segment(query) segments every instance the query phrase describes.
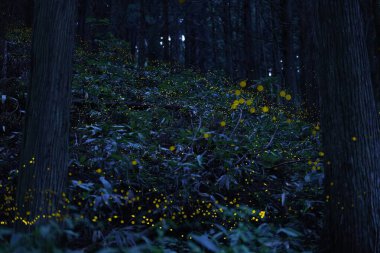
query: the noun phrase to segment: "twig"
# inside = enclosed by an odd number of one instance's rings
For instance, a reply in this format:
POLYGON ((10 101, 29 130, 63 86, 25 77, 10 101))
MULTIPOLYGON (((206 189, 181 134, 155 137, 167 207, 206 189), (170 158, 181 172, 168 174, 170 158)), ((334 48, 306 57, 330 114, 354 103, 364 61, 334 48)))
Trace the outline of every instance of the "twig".
POLYGON ((271 137, 270 141, 269 142, 265 147, 264 149, 266 149, 271 148, 269 147, 273 144, 274 138, 277 132, 279 127, 277 126, 275 131, 271 137))
POLYGON ((272 169, 285 165, 296 163, 304 162, 307 160, 302 159, 300 160, 295 160, 283 162, 279 164, 273 166, 267 169, 272 169))
POLYGON ((240 123, 242 116, 243 112, 241 109, 240 112, 239 118, 236 125, 235 126, 233 130, 230 135, 230 139, 232 137, 237 128, 240 123))

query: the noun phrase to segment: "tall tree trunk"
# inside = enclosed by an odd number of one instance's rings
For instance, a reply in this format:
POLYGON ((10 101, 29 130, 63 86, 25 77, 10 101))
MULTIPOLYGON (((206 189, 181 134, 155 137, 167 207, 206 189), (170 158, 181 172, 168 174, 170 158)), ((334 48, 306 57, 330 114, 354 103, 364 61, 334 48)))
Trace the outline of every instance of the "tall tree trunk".
POLYGON ((378 115, 376 110, 371 80, 370 65, 363 25, 363 14, 359 5, 359 0, 318 0, 318 10, 320 23, 319 36, 319 78, 321 101, 321 118, 326 166, 325 171, 325 186, 327 205, 325 236, 322 247, 327 246, 325 252, 366 253, 380 253, 380 141, 378 115))
POLYGON ((379 102, 380 100, 380 72, 375 69, 379 69, 380 67, 380 0, 374 0, 374 8, 373 10, 375 14, 374 16, 375 30, 376 35, 375 46, 375 54, 377 66, 374 66, 373 70, 375 70, 375 76, 376 83, 374 84, 373 85, 375 89, 375 97, 377 98, 377 102, 379 102))
POLYGON ((170 58, 170 51, 169 32, 169 1, 167 0, 162 0, 162 4, 163 14, 162 12, 163 20, 163 31, 162 29, 163 45, 164 48, 163 53, 163 59, 165 62, 169 62, 170 58))
POLYGON ((187 0, 185 8, 186 12, 185 17, 185 66, 188 67, 194 67, 195 65, 196 41, 196 32, 194 23, 194 14, 192 8, 192 2, 188 1, 187 0))
POLYGON ((127 24, 127 19, 126 15, 128 7, 129 1, 127 0, 113 0, 111 1, 110 22, 111 26, 110 26, 112 34, 117 38, 119 39, 126 40, 128 37, 127 31, 128 33, 127 24))
MULTIPOLYGON (((278 0, 271 0, 270 3, 271 18, 270 16, 271 24, 271 33, 273 42, 272 45, 272 76, 276 77, 277 78, 276 87, 276 94, 280 94, 279 93, 282 88, 281 86, 282 82, 282 74, 280 60, 281 53, 280 42, 280 25, 278 7, 276 6, 279 6, 278 0)), ((278 100, 279 104, 281 101, 280 96, 276 96, 278 100)))
POLYGON ((210 35, 211 33, 209 23, 209 10, 207 1, 199 1, 193 0, 193 10, 195 14, 195 18, 194 21, 196 37, 195 36, 196 52, 197 52, 196 63, 197 66, 201 71, 206 72, 210 67, 210 56, 212 52, 210 45, 211 44, 210 39, 210 35))
POLYGON ((211 42, 212 48, 212 58, 211 56, 212 62, 212 68, 215 69, 219 68, 218 59, 218 47, 216 41, 217 43, 217 21, 216 23, 217 14, 215 10, 215 8, 212 4, 212 2, 209 2, 210 15, 211 21, 211 38, 212 44, 211 42))
POLYGON ((146 50, 145 41, 146 37, 145 30, 146 26, 145 15, 145 0, 140 0, 140 5, 139 22, 138 49, 139 50, 138 57, 138 66, 140 67, 144 67, 146 59, 146 50))
POLYGON ((86 20, 89 14, 90 5, 89 0, 79 0, 78 3, 78 9, 77 7, 78 12, 78 16, 77 21, 78 19, 78 25, 77 32, 79 36, 82 41, 87 42, 89 41, 89 26, 86 22, 86 20))
POLYGON ((281 0, 281 8, 282 38, 282 44, 284 68, 284 76, 285 86, 290 92, 293 97, 294 104, 299 104, 299 99, 298 94, 299 96, 297 81, 296 58, 295 54, 294 45, 294 30, 292 16, 293 11, 292 10, 293 4, 293 0, 281 0))
POLYGON ((223 22, 224 42, 225 60, 225 70, 229 76, 229 77, 233 77, 234 76, 233 69, 232 48, 232 38, 231 17, 231 9, 230 11, 231 6, 231 2, 230 0, 226 0, 224 1, 223 2, 223 14, 222 18, 223 22))
POLYGON ((375 21, 376 9, 376 0, 369 0, 365 1, 362 1, 361 4, 364 22, 364 32, 366 36, 367 40, 367 47, 371 68, 372 83, 373 85, 376 97, 379 99, 380 85, 380 79, 378 68, 379 70, 379 63, 377 58, 376 37, 377 37, 375 21))
MULTIPOLYGON (((6 31, 5 32, 6 22, 6 18, 2 15, 0 15, 0 62, 2 63, 0 69, 1 72, 0 79, 6 78, 7 74, 6 73, 7 51, 7 42, 5 37, 6 31)), ((2 7, 1 4, 0 7, 2 7)))
POLYGON ((1 45, 0 47, 2 51, 2 59, 1 70, 1 74, 0 79, 3 78, 7 78, 8 68, 8 43, 6 39, 1 40, 1 37, 0 39, 0 43, 2 43, 2 47, 1 45))
POLYGON ((32 48, 32 58, 31 81, 28 97, 26 123, 22 151, 21 164, 17 188, 17 214, 24 222, 17 220, 16 229, 20 231, 27 230, 29 226, 25 226, 25 222, 35 220, 42 223, 56 214, 61 212, 61 204, 62 192, 65 186, 68 168, 68 160, 70 96, 71 92, 72 60, 74 37, 75 0, 35 0, 32 48))
POLYGON ((244 60, 245 76, 251 81, 256 78, 255 73, 257 73, 257 68, 256 70, 253 61, 253 56, 252 51, 254 47, 252 43, 253 43, 252 34, 253 34, 252 23, 252 11, 251 0, 244 0, 243 3, 243 16, 244 38, 244 60))
POLYGON ((308 109, 313 109, 318 108, 319 104, 318 90, 318 86, 316 82, 316 62, 315 60, 317 56, 316 51, 316 28, 315 24, 316 20, 315 14, 313 10, 312 2, 302 0, 298 0, 298 13, 299 19, 300 41, 300 89, 302 97, 302 100, 308 109))
POLYGON ((180 38, 181 38, 179 16, 179 6, 176 6, 180 3, 177 3, 177 5, 173 4, 171 6, 171 10, 170 8, 173 18, 173 20, 171 26, 171 32, 170 55, 170 59, 173 63, 177 63, 180 61, 181 43, 180 38))

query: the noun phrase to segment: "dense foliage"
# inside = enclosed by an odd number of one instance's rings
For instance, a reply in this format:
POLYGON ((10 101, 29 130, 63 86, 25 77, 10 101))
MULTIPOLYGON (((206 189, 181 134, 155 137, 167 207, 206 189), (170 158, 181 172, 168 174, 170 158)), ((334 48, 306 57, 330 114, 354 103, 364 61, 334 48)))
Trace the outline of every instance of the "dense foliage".
MULTIPOLYGON (((286 91, 274 93, 274 79, 264 79, 251 83, 241 80, 235 83, 223 78, 223 74, 210 72, 203 74, 177 66, 156 63, 143 69, 137 68, 131 59, 128 43, 111 38, 96 41, 90 48, 86 45, 77 48, 73 92, 70 171, 68 188, 64 195, 64 209, 55 217, 66 225, 61 229, 54 222, 26 235, 12 234, 10 228, 15 218, 13 198, 17 175, 17 161, 20 145, 20 120, 23 116, 25 86, 23 80, 15 78, 13 87, 2 90, 1 116, 4 124, 0 147, 1 177, 0 181, 2 225, 0 251, 13 252, 111 252, 299 252, 314 251, 321 227, 323 201, 321 184, 323 177, 321 158, 324 154, 319 149, 319 125, 292 105, 292 96, 286 91)), ((28 40, 24 32, 17 31, 9 37, 14 43, 12 59, 27 64, 28 40)))

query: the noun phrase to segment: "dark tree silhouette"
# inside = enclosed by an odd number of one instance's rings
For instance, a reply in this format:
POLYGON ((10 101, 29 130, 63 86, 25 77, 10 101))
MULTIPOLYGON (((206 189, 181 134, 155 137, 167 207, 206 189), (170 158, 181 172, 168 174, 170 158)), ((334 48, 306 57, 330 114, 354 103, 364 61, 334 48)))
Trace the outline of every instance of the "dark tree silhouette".
MULTIPOLYGON (((37 220, 43 222, 59 212, 60 201, 65 184, 67 174, 68 160, 69 118, 72 69, 72 57, 74 41, 75 0, 35 0, 32 48, 32 59, 31 80, 28 97, 26 124, 24 134, 24 138, 17 190, 17 207, 18 216, 27 221, 37 220)), ((23 222, 16 222, 16 230, 26 230, 23 222)))
POLYGON ((372 89, 370 65, 366 44, 366 36, 364 32, 364 23, 359 0, 319 0, 318 5, 318 11, 320 23, 319 34, 320 51, 319 66, 320 95, 321 103, 324 151, 326 155, 325 186, 327 205, 327 215, 324 240, 322 247, 328 246, 325 252, 366 253, 375 253, 380 252, 380 141, 378 117, 376 110, 374 97, 372 89))
POLYGON ((294 27, 292 18, 293 14, 294 0, 282 0, 281 3, 281 12, 282 34, 282 47, 284 60, 284 76, 285 86, 291 93, 294 98, 295 103, 299 103, 298 98, 297 74, 296 65, 296 58, 294 46, 294 27))
POLYGON ((163 43, 163 52, 164 50, 163 59, 166 63, 167 62, 170 60, 170 53, 169 34, 169 1, 167 0, 162 0, 162 7, 163 27, 162 31, 163 43))
POLYGON ((139 25, 138 44, 138 63, 139 67, 143 67, 145 63, 146 57, 146 53, 145 38, 146 36, 145 31, 146 27, 145 12, 145 0, 140 0, 139 17, 139 25))
POLYGON ((223 13, 222 17, 223 23, 224 43, 225 59, 225 68, 226 72, 229 76, 233 76, 233 72, 232 45, 232 35, 231 12, 230 8, 231 6, 231 2, 230 0, 226 0, 224 1, 223 2, 223 13))

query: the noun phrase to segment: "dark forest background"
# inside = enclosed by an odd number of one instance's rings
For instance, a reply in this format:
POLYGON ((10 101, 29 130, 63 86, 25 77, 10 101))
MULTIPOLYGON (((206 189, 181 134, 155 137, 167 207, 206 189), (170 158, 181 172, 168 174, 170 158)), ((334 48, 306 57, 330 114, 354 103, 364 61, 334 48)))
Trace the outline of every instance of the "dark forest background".
POLYGON ((70 0, 0 0, 0 252, 365 252, 380 252, 380 141, 378 117, 380 93, 380 0, 70 0))

